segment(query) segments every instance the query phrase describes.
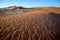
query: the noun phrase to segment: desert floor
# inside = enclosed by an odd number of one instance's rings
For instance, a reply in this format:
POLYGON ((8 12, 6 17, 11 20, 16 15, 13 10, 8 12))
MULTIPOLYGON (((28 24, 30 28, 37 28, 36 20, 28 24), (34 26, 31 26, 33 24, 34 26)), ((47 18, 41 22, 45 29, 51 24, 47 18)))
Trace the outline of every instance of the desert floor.
POLYGON ((0 40, 60 40, 60 9, 50 8, 50 10, 47 8, 39 8, 41 9, 37 8, 36 9, 32 9, 28 11, 21 14, 1 14, 0 17, 0 40))

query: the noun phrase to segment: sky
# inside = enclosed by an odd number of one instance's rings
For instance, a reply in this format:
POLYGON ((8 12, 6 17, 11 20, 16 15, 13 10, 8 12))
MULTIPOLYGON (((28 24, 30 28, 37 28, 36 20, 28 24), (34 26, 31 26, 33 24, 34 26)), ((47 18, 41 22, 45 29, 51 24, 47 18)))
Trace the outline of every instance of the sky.
POLYGON ((0 8, 2 8, 12 6, 18 6, 29 7, 27 8, 32 7, 46 7, 51 6, 56 7, 60 7, 60 0, 0 0, 0 8))

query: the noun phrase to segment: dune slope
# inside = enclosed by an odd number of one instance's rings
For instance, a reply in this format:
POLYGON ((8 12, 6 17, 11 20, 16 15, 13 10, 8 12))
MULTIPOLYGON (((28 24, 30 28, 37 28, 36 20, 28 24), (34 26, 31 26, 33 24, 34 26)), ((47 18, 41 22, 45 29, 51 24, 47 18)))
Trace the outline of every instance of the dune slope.
POLYGON ((60 30, 59 32, 60 28, 60 13, 49 12, 45 12, 41 11, 40 13, 40 11, 34 12, 30 12, 32 11, 21 14, 8 14, 0 15, 0 40, 60 40, 60 30))

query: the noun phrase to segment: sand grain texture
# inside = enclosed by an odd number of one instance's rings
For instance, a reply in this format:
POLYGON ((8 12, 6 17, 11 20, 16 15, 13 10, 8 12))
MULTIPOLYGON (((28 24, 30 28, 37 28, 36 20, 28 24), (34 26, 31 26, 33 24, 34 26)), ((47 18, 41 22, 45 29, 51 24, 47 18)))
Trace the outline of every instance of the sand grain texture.
POLYGON ((8 14, 0 15, 0 40, 59 40, 60 38, 60 33, 59 28, 60 30, 60 14, 52 12, 51 13, 47 12, 43 13, 45 12, 30 12, 28 13, 29 12, 22 14, 8 14))

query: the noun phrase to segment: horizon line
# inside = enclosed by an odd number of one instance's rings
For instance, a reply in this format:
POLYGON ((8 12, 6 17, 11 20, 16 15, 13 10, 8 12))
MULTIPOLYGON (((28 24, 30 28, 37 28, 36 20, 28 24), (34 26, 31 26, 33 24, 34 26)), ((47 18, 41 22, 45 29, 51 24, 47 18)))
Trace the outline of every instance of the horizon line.
MULTIPOLYGON (((56 7, 60 8, 60 6, 35 6, 31 7, 24 7, 27 8, 33 8, 44 7, 56 7)), ((25 6, 21 6, 13 5, 13 6, 1 7, 0 8, 6 8, 15 6, 18 7, 23 7, 25 6)))

